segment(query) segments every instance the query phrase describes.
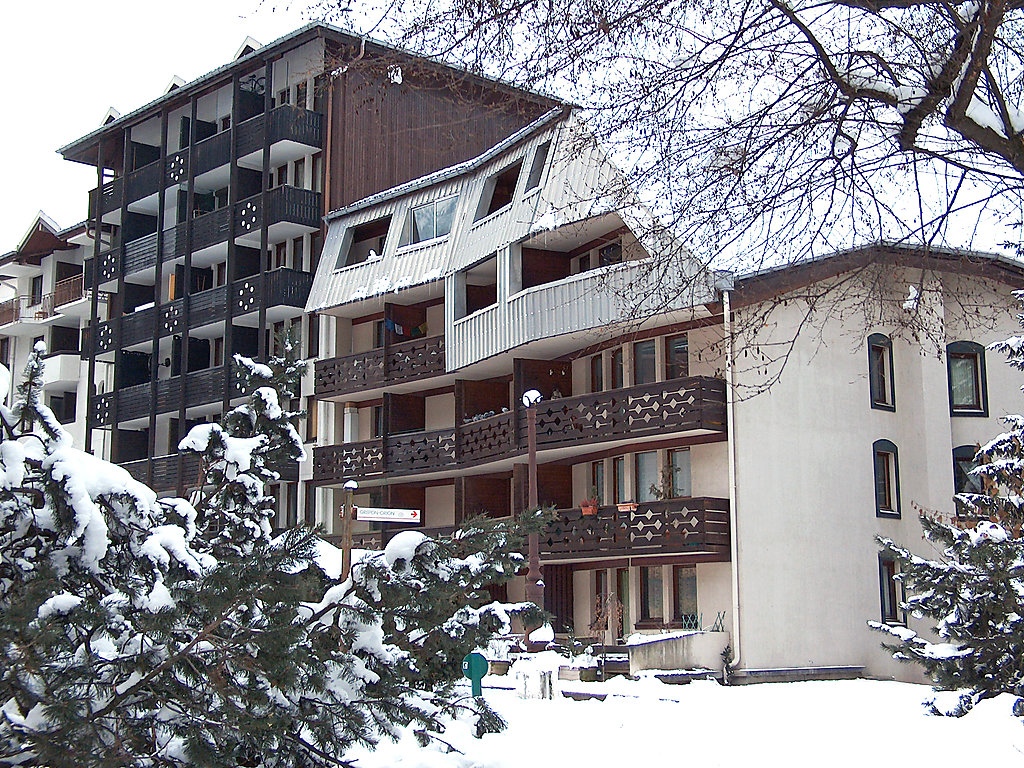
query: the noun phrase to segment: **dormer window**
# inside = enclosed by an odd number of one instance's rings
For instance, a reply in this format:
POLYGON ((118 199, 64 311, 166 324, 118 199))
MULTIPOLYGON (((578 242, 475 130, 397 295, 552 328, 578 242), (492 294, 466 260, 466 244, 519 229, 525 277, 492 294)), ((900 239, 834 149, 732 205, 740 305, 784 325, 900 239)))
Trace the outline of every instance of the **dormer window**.
POLYGON ((413 244, 448 235, 452 227, 458 196, 452 196, 415 207, 411 210, 409 215, 403 244, 413 244))
POLYGON ((475 220, 480 220, 498 211, 512 203, 523 163, 521 159, 488 179, 476 213, 475 220))
POLYGON ((343 242, 336 265, 336 269, 365 262, 371 258, 371 253, 378 258, 383 252, 391 219, 390 215, 359 226, 350 228, 343 242))
POLYGON ((533 158, 530 171, 525 189, 528 191, 539 187, 551 145, 551 141, 547 141, 538 146, 533 158))

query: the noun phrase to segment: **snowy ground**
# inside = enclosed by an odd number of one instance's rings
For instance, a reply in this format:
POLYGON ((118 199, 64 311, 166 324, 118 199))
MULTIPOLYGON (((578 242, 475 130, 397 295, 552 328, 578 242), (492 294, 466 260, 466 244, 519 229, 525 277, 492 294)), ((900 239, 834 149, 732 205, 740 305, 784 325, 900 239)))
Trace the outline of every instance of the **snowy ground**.
POLYGON ((979 704, 968 716, 958 719, 925 715, 920 702, 932 693, 927 686, 863 680, 762 684, 724 688, 712 681, 698 681, 682 686, 668 686, 656 680, 627 681, 619 677, 606 684, 560 683, 566 689, 610 692, 606 700, 573 701, 556 693, 554 700, 523 700, 514 691, 489 689, 486 684, 514 685, 512 677, 485 677, 484 695, 509 723, 507 731, 475 740, 462 724, 454 724, 444 736, 464 754, 444 753, 438 748, 419 749, 410 734, 399 743, 383 742, 375 752, 351 753, 359 768, 521 768, 527 766, 637 767, 676 765, 721 766, 864 766, 882 763, 892 765, 1021 765, 1024 761, 1024 725, 1010 715, 1013 697, 1005 696, 979 704))

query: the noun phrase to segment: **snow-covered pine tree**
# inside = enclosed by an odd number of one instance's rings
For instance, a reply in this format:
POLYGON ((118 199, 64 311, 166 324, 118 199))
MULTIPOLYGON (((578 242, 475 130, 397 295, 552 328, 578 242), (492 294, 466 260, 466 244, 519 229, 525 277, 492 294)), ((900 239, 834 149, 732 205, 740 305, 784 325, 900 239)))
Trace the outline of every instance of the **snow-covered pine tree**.
POLYGON ((281 393, 298 373, 296 361, 238 362, 251 393, 248 403, 227 414, 219 426, 201 425, 183 440, 182 449, 203 453, 204 484, 191 500, 161 499, 119 468, 76 450, 41 400, 41 350, 32 358, 16 404, 0 416, 0 765, 95 766, 257 766, 268 768, 344 765, 345 749, 355 743, 371 743, 412 721, 423 736, 443 729, 444 717, 462 709, 476 712, 478 731, 500 727, 500 721, 480 702, 458 698, 450 683, 461 674, 453 661, 465 649, 484 642, 517 606, 482 605, 480 587, 510 577, 521 564, 521 535, 504 525, 468 530, 454 541, 434 541, 408 533, 396 538, 384 553, 364 553, 346 582, 322 588, 314 566, 330 574, 332 549, 302 527, 272 539, 265 483, 276 478, 280 460, 293 460, 302 453, 281 393))
MULTIPOLYGON (((972 474, 980 478, 983 493, 966 493, 955 496, 956 515, 950 523, 929 514, 920 517, 926 539, 943 549, 941 559, 922 558, 887 538, 878 538, 882 550, 898 562, 900 579, 908 593, 903 608, 916 618, 926 617, 934 621, 934 631, 943 642, 933 643, 909 628, 869 622, 870 626, 895 638, 895 642, 882 643, 898 660, 920 664, 940 691, 961 691, 957 705, 940 710, 945 714, 963 715, 978 701, 1004 692, 1024 697, 1024 541, 1020 536, 1024 510, 1024 416, 1014 415, 1003 418, 1008 430, 979 448, 972 474)), ((1024 336, 1014 336, 989 348, 1006 354, 1010 365, 1024 371, 1024 336)), ((1024 699, 1017 698, 1013 713, 1024 718, 1024 699)), ((1018 300, 1024 300, 1024 292, 1017 292, 1018 300)), ((1024 314, 1017 317, 1024 327, 1024 314)))

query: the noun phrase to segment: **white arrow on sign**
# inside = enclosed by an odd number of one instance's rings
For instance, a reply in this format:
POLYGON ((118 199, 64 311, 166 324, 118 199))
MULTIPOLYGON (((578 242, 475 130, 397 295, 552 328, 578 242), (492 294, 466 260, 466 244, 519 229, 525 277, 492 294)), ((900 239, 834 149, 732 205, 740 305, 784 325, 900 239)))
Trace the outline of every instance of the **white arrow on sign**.
POLYGON ((383 522, 414 523, 419 523, 421 519, 421 510, 415 509, 386 508, 356 507, 356 519, 360 521, 383 522))

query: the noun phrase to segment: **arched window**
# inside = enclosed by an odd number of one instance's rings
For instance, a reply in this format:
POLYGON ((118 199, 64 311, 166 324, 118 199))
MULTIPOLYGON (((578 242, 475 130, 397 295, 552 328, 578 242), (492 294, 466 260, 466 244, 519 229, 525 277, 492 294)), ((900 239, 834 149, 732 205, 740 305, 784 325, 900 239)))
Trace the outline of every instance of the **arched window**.
POLYGON ((959 494, 964 493, 979 494, 983 493, 982 478, 969 474, 976 466, 975 457, 978 446, 974 445, 964 445, 953 449, 954 492, 959 494))
POLYGON ((890 441, 885 439, 873 442, 874 489, 875 497, 876 517, 900 517, 901 512, 898 458, 898 451, 896 445, 890 441))
POLYGON ((870 396, 871 407, 877 409, 895 411, 895 399, 893 373, 892 343, 889 337, 878 333, 869 335, 867 342, 869 370, 870 396))
POLYGON ((950 411, 952 416, 988 416, 987 389, 984 347, 974 342, 958 341, 947 345, 946 349, 950 411))

